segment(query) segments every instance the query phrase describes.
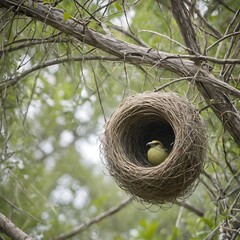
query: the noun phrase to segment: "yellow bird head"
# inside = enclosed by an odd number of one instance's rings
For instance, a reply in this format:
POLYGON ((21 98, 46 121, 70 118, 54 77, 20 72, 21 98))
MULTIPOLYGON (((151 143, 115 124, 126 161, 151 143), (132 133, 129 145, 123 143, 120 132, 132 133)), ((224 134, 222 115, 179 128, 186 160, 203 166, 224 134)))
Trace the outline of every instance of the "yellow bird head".
POLYGON ((156 140, 152 140, 152 141, 147 143, 146 146, 154 147, 155 146, 159 146, 163 147, 163 145, 160 141, 156 140))
POLYGON ((147 143, 146 146, 150 146, 150 147, 147 153, 147 157, 149 162, 153 165, 157 165, 161 163, 166 159, 169 154, 168 149, 165 148, 163 144, 159 141, 158 140, 154 140, 152 141, 147 143))

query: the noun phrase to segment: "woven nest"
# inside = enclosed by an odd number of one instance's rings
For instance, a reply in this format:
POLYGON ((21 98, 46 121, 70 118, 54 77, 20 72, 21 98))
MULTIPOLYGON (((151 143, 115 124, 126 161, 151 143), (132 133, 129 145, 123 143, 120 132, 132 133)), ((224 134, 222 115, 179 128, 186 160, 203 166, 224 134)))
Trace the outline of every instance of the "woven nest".
POLYGON ((195 180, 197 179, 203 167, 207 138, 206 129, 201 118, 193 105, 186 100, 172 93, 147 92, 127 98, 116 110, 112 115, 106 125, 105 131, 103 135, 102 144, 103 155, 110 173, 115 179, 119 186, 139 200, 149 203, 161 204, 183 199, 190 193, 193 188, 195 180), (170 152, 170 153, 164 162, 156 166, 151 166, 147 159, 147 152, 146 143, 155 139, 160 140, 170 152))

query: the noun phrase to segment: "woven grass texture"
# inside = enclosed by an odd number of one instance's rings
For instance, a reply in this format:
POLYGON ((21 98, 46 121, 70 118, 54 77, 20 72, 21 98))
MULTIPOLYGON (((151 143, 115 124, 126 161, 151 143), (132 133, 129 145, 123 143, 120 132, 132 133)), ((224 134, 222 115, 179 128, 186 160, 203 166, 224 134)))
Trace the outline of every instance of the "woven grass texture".
POLYGON ((156 204, 162 204, 183 199, 193 190, 195 180, 198 179, 203 167, 206 150, 207 138, 207 132, 204 124, 198 112, 192 104, 185 99, 180 97, 173 93, 157 92, 148 92, 129 97, 117 108, 110 118, 106 125, 102 140, 102 151, 108 170, 120 187, 140 201, 156 204), (156 166, 152 166, 147 159, 147 150, 146 143, 153 140, 160 140, 170 152, 170 153, 164 162, 156 166))

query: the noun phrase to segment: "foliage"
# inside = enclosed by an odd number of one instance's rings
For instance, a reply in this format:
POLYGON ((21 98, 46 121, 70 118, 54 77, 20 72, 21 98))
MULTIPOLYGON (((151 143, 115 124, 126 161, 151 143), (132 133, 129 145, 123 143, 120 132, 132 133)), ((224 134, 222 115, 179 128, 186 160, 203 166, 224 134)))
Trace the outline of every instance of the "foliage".
MULTIPOLYGON (((100 158, 99 141, 106 121, 114 109, 127 95, 157 89, 165 84, 172 83, 165 87, 163 91, 173 91, 187 97, 201 112, 209 130, 209 145, 206 166, 198 185, 190 198, 185 201, 205 215, 201 216, 177 204, 173 206, 148 206, 134 202, 125 206, 116 214, 109 216, 85 229, 71 239, 149 239, 203 239, 210 235, 213 240, 224 234, 236 237, 240 227, 239 205, 240 161, 240 149, 228 132, 201 95, 195 82, 182 81, 171 83, 178 76, 169 69, 140 64, 132 64, 115 58, 97 47, 79 41, 72 36, 22 13, 18 14, 12 8, 0 7, 1 44, 0 57, 1 126, 0 143, 1 154, 0 161, 0 211, 22 230, 37 239, 57 239, 60 234, 65 233, 119 204, 128 197, 114 183, 100 158)), ((65 23, 70 19, 84 20, 88 27, 105 35, 106 28, 115 38, 130 44, 143 44, 149 48, 175 54, 187 54, 180 44, 184 45, 184 40, 174 19, 168 1, 65 1, 42 1, 44 6, 57 8, 63 15, 65 23)), ((208 56, 218 59, 239 59, 239 18, 238 1, 231 0, 225 2, 211 1, 184 1, 192 13, 192 21, 195 26, 202 52, 208 56), (217 41, 215 34, 204 25, 204 19, 222 35, 238 32, 236 38, 228 37, 208 50, 206 49, 217 41), (200 17, 194 9, 198 9, 204 18, 200 17)), ((224 65, 209 61, 215 76, 220 78, 223 69, 230 68, 230 77, 225 82, 239 91, 239 65, 232 64, 224 65)), ((239 109, 240 101, 236 96, 229 96, 235 108, 239 109)), ((10 239, 5 234, 0 233, 6 239, 10 239)), ((42 3, 35 3, 35 9, 42 3)))

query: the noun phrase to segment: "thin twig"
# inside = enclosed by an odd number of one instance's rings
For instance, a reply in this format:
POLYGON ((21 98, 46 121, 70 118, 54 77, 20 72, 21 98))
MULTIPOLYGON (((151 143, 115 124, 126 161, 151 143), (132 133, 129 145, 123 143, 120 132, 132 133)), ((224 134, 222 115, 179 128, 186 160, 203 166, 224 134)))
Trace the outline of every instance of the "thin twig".
POLYGON ((74 62, 86 60, 92 60, 111 61, 120 61, 120 59, 116 57, 95 56, 94 56, 85 56, 81 57, 71 58, 69 57, 51 60, 45 62, 31 68, 14 77, 12 77, 3 81, 0 82, 0 87, 6 84, 9 85, 13 85, 15 84, 29 74, 33 72, 50 66, 67 62, 74 62))
POLYGON ((18 207, 3 196, 1 194, 0 196, 5 202, 6 202, 14 209, 19 212, 33 219, 38 222, 43 223, 41 224, 46 224, 38 218, 25 211, 18 207))
POLYGON ((236 31, 238 32, 234 32, 226 35, 219 39, 207 48, 206 51, 208 51, 213 47, 222 41, 228 38, 233 36, 238 35, 240 34, 240 31, 236 31))
MULTIPOLYGON (((72 40, 68 39, 60 39, 60 38, 58 39, 41 40, 34 39, 30 40, 26 39, 24 43, 19 45, 15 47, 6 47, 2 49, 4 50, 0 50, 0 55, 7 53, 8 53, 19 50, 24 48, 31 47, 41 44, 52 43, 66 43, 72 40), (28 41, 30 42, 27 42, 28 41)), ((15 43, 14 41, 13 43, 15 43)))
POLYGON ((185 50, 191 51, 191 49, 187 47, 175 40, 166 35, 160 33, 155 31, 149 30, 143 30, 139 31, 139 33, 144 32, 151 33, 162 37, 167 39, 172 42, 176 44, 185 50))
POLYGON ((177 205, 181 206, 197 215, 197 216, 202 217, 204 216, 204 212, 189 204, 185 202, 176 202, 177 205))
POLYGON ((85 222, 74 228, 68 232, 61 234, 57 237, 56 236, 55 240, 64 240, 74 236, 80 233, 88 228, 92 225, 99 222, 116 213, 119 211, 131 202, 133 198, 129 198, 125 200, 117 206, 115 206, 102 213, 95 217, 85 222))
POLYGON ((133 34, 129 31, 125 30, 122 28, 118 26, 114 25, 113 25, 110 27, 120 32, 125 34, 127 36, 131 38, 140 45, 144 47, 150 47, 140 39, 138 38, 133 34))
POLYGON ((154 91, 157 91, 155 92, 160 91, 165 88, 171 85, 172 84, 182 81, 186 81, 184 80, 190 81, 194 78, 190 77, 185 77, 181 78, 175 79, 163 85, 154 91))
POLYGON ((107 120, 106 117, 103 105, 102 98, 101 96, 99 87, 98 82, 97 76, 93 67, 91 63, 91 67, 92 71, 95 84, 96 88, 96 90, 98 98, 102 113, 105 123, 106 123, 107 120))
POLYGON ((213 57, 202 55, 199 54, 198 56, 193 55, 189 55, 173 54, 169 55, 164 59, 175 59, 173 58, 180 59, 189 59, 194 61, 195 60, 199 60, 208 61, 219 64, 227 64, 225 63, 234 64, 240 64, 240 59, 221 59, 213 57))

